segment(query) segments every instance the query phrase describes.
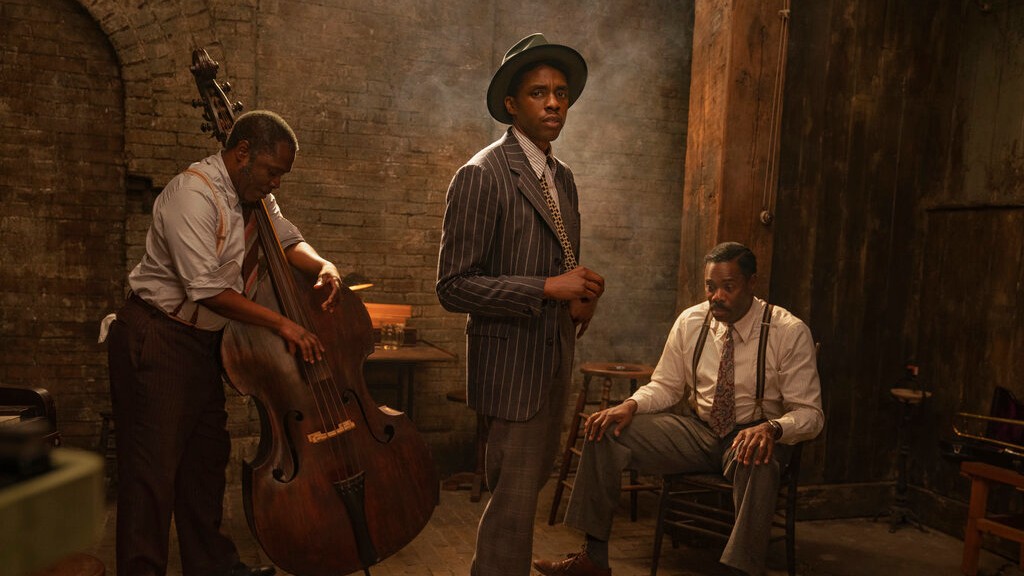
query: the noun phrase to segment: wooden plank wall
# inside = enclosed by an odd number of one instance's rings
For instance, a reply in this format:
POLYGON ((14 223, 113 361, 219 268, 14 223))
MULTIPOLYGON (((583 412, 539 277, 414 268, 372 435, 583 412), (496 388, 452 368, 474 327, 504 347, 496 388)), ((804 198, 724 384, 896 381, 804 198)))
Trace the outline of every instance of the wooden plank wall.
POLYGON ((928 55, 922 50, 929 40, 914 22, 925 15, 941 28, 951 12, 935 4, 933 13, 914 3, 839 0, 804 4, 793 10, 784 119, 778 214, 776 225, 776 270, 771 291, 773 299, 805 319, 822 345, 821 367, 828 424, 825 436, 810 452, 805 477, 811 482, 842 483, 886 480, 890 475, 896 412, 887 391, 915 351, 902 332, 911 307, 913 279, 914 207, 920 189, 933 185, 926 176, 942 170, 910 174, 916 158, 942 162, 946 156, 926 153, 923 127, 944 113, 923 103, 933 88, 926 79, 914 75, 924 59, 942 55, 943 35, 928 55))
MULTIPOLYGON (((1024 364, 1020 359, 1024 344, 1024 289, 1024 207, 938 209, 928 210, 919 330, 921 364, 931 368, 931 383, 937 393, 924 415, 925 429, 939 429, 959 411, 988 415, 995 385, 1002 385, 1024 401, 1024 364)), ((914 451, 924 465, 917 469, 913 479, 940 493, 953 493, 961 482, 942 460, 939 446, 926 435, 915 437, 914 451)))
MULTIPOLYGON (((915 422, 910 478, 913 489, 931 499, 935 509, 965 497, 965 483, 957 477, 955 465, 939 456, 938 440, 951 435, 951 414, 963 402, 984 403, 996 383, 1022 389, 1024 328, 1021 313, 1024 186, 1024 100, 1024 5, 1006 0, 991 2, 825 0, 794 5, 791 20, 771 297, 806 320, 822 346, 821 367, 828 424, 825 435, 805 452, 804 482, 836 484, 891 482, 895 476, 897 406, 887 391, 901 378, 904 362, 915 361, 921 366, 921 381, 937 395, 915 422)), ((940 518, 924 509, 925 520, 953 531, 962 518, 940 518)))

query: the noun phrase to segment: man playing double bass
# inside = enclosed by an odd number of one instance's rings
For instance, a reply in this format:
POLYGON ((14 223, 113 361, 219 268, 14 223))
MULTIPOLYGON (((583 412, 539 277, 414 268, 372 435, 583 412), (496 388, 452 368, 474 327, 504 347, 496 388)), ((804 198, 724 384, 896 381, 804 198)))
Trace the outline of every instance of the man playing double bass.
POLYGON ((317 278, 314 288, 323 290, 325 311, 333 306, 341 283, 337 268, 306 243, 296 227, 283 217, 273 194, 291 168, 299 145, 294 132, 279 115, 266 111, 253 111, 239 116, 221 152, 200 160, 170 181, 155 202, 143 258, 129 275, 130 295, 110 326, 108 341, 112 403, 118 430, 117 456, 119 465, 116 542, 118 576, 162 576, 167 572, 169 524, 174 515, 184 576, 271 576, 276 570, 270 566, 252 568, 241 562, 234 543, 220 531, 226 471, 230 449, 220 355, 221 332, 229 320, 266 327, 279 334, 288 349, 310 364, 321 360, 324 348, 317 336, 288 318, 247 298, 258 275, 257 252, 248 248, 256 237, 245 229, 253 206, 264 200, 289 264, 317 278))

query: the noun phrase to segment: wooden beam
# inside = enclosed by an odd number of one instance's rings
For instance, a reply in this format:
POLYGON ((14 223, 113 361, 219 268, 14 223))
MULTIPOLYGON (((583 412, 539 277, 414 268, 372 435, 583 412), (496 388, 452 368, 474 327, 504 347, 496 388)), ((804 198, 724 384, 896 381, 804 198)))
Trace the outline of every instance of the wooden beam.
POLYGON ((785 36, 788 1, 744 2, 725 0, 696 0, 695 11, 688 131, 683 207, 678 306, 684 308, 703 298, 703 255, 717 243, 729 240, 745 243, 757 254, 759 271, 758 295, 765 298, 770 285, 773 244, 772 223, 777 178, 769 168, 778 162, 777 132, 781 117, 781 99, 784 76, 785 36), (762 212, 767 214, 768 224, 763 221, 762 212))

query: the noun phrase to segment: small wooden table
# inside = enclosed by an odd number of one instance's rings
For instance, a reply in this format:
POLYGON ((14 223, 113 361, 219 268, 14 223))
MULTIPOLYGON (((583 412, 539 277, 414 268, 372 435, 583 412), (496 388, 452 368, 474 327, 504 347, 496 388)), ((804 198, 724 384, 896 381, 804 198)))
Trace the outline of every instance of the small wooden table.
POLYGON ((401 405, 396 408, 406 413, 412 419, 413 413, 414 374, 417 365, 426 362, 442 362, 455 360, 457 356, 427 342, 421 340, 417 344, 389 350, 377 345, 366 361, 368 365, 382 365, 393 367, 396 375, 392 385, 386 387, 398 392, 398 401, 401 405))
POLYGON ((1024 475, 1009 469, 985 463, 973 461, 966 461, 961 464, 961 474, 971 480, 971 493, 965 530, 961 573, 966 576, 977 576, 982 534, 987 533, 1019 543, 1021 548, 1020 567, 1024 570, 1024 515, 987 515, 987 500, 990 487, 994 484, 1001 484, 1011 486, 1018 490, 1024 490, 1024 475))

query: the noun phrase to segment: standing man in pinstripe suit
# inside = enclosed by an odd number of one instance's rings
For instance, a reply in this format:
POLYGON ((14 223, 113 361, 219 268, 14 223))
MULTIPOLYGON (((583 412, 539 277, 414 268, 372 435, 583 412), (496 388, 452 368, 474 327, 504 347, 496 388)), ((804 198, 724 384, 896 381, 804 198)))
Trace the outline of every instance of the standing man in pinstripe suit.
POLYGON ((530 571, 534 519, 538 494, 549 475, 556 453, 570 384, 575 340, 585 332, 605 287, 602 276, 578 264, 580 229, 577 191, 571 170, 553 156, 551 142, 559 136, 568 110, 584 88, 588 69, 582 57, 572 48, 548 43, 541 34, 529 35, 511 48, 491 80, 487 96, 488 110, 497 121, 512 125, 501 139, 480 151, 456 173, 449 187, 443 225, 436 290, 441 304, 449 311, 467 313, 467 401, 470 407, 487 417, 490 426, 485 467, 491 497, 479 523, 476 548, 471 571, 474 576, 527 575, 530 571))

